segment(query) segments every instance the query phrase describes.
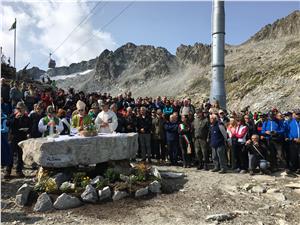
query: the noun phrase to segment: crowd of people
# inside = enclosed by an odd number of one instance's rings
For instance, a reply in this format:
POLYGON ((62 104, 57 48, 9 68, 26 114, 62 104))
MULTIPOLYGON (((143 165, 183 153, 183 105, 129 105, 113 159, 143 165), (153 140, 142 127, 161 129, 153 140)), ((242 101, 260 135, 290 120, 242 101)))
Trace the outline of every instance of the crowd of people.
POLYGON ((88 127, 94 127, 98 132, 105 133, 119 132, 124 133, 137 132, 139 139, 139 149, 137 158, 150 163, 155 159, 159 163, 187 167, 195 166, 200 170, 209 170, 209 165, 213 165, 212 172, 224 173, 231 171, 253 175, 257 173, 270 173, 280 169, 285 169, 290 173, 299 173, 300 135, 300 109, 296 109, 289 112, 280 112, 276 107, 267 112, 251 112, 248 107, 238 112, 234 111, 229 112, 219 106, 217 101, 212 103, 206 98, 201 105, 193 106, 191 99, 186 98, 181 100, 167 97, 141 97, 133 98, 131 91, 114 97, 107 93, 91 93, 77 92, 71 87, 67 92, 62 89, 56 89, 40 90, 32 85, 15 82, 8 84, 2 78, 1 88, 1 163, 5 168, 5 178, 10 178, 14 160, 13 153, 16 157, 16 174, 20 177, 24 176, 23 172, 22 149, 17 145, 21 141, 30 138, 46 137, 51 134, 72 135, 75 127, 78 132, 88 127))

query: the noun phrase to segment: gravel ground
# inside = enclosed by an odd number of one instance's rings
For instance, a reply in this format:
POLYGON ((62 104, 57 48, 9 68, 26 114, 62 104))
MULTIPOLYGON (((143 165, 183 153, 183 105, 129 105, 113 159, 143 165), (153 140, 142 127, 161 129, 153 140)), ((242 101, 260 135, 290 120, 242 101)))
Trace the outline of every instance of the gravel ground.
MULTIPOLYGON (((25 182, 33 182, 34 178, 18 179, 14 179, 7 181, 2 180, 1 189, 1 220, 2 224, 38 224, 42 225, 51 224, 148 224, 154 225, 161 224, 217 224, 219 223, 205 220, 208 215, 220 213, 235 213, 236 217, 227 221, 219 222, 222 224, 247 224, 251 225, 258 224, 282 224, 280 225, 288 224, 295 225, 300 224, 300 189, 293 189, 284 186, 289 182, 300 183, 300 177, 293 177, 283 176, 280 171, 272 176, 262 175, 249 176, 248 174, 236 174, 232 173, 222 174, 214 173, 206 171, 198 171, 194 168, 185 169, 178 167, 169 167, 165 166, 158 169, 179 172, 185 172, 185 179, 167 180, 164 183, 164 189, 174 192, 167 194, 161 194, 157 196, 150 196, 140 199, 133 199, 129 198, 114 202, 108 202, 96 204, 86 204, 83 206, 75 209, 58 211, 58 210, 47 213, 36 213, 32 211, 33 206, 21 208, 15 205, 14 200, 15 194, 18 188, 25 182), (259 185, 267 189, 267 193, 252 193, 241 188, 246 184, 259 185), (275 199, 279 193, 271 193, 273 188, 283 194, 286 200, 275 199)), ((33 175, 31 171, 26 171, 27 175, 33 175)))

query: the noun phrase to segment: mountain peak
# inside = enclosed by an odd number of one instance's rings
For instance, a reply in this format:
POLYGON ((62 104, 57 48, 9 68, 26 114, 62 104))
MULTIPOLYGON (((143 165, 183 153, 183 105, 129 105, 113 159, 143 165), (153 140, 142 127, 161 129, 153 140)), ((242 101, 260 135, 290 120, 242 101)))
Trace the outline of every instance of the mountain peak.
POLYGON ((276 39, 282 37, 291 36, 295 36, 300 35, 300 10, 296 10, 287 16, 283 18, 276 20, 273 24, 269 24, 265 26, 253 36, 250 38, 248 42, 251 41, 260 41, 268 39, 276 39))

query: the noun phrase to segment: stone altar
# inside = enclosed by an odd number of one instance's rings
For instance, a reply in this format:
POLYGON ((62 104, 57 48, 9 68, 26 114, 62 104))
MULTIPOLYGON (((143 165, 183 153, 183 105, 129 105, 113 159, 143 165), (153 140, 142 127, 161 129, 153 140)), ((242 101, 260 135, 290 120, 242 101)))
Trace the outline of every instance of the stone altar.
POLYGON ((112 134, 98 134, 98 136, 91 137, 73 136, 63 135, 56 138, 33 138, 20 142, 19 145, 23 150, 23 160, 25 164, 30 165, 36 163, 41 166, 46 168, 55 168, 70 167, 80 165, 86 165, 106 162, 112 160, 121 160, 133 158, 135 157, 138 149, 138 133, 114 133, 112 134))

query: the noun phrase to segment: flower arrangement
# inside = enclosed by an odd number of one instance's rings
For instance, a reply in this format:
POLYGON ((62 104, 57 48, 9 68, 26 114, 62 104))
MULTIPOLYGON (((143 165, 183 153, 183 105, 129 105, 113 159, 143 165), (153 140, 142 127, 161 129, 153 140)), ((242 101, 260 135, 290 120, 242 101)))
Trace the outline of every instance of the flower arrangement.
POLYGON ((91 124, 86 125, 82 128, 84 129, 80 131, 80 135, 83 136, 88 137, 93 136, 97 136, 97 132, 96 127, 95 125, 91 123, 91 124))

